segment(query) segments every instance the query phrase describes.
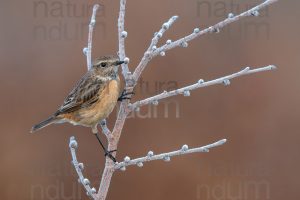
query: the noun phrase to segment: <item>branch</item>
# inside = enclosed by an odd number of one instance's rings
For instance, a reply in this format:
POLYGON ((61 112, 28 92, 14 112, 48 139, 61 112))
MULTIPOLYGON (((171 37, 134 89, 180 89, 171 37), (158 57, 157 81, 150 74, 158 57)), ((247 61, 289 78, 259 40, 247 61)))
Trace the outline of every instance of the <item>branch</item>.
MULTIPOLYGON (((144 55, 138 66, 136 68, 134 72, 133 77, 134 81, 136 82, 144 69, 148 63, 152 58, 153 56, 153 52, 158 49, 157 48, 156 46, 160 38, 162 38, 164 34, 174 23, 178 18, 178 16, 172 16, 168 21, 163 24, 161 29, 160 30, 160 31, 155 33, 150 45, 144 55)), ((166 42, 170 43, 170 39, 166 42)), ((162 53, 162 56, 164 56, 164 53, 162 53)))
POLYGON ((279 0, 267 0, 262 3, 240 14, 235 16, 231 13, 228 16, 228 18, 212 26, 201 31, 200 30, 199 28, 195 28, 193 32, 193 33, 177 40, 173 42, 171 40, 167 40, 166 44, 156 49, 152 49, 146 51, 144 56, 135 70, 133 76, 135 83, 136 84, 142 72, 143 71, 150 60, 158 55, 160 55, 164 56, 166 51, 167 51, 174 48, 179 46, 183 47, 187 47, 188 46, 188 42, 198 37, 208 33, 218 33, 223 27, 241 19, 248 16, 258 16, 259 14, 259 10, 260 10, 277 1, 279 0))
POLYGON ((137 165, 139 167, 143 167, 143 163, 151 161, 158 160, 170 161, 170 158, 174 156, 178 156, 188 154, 202 152, 209 152, 209 149, 212 148, 223 145, 228 140, 224 139, 211 144, 205 146, 189 149, 187 145, 183 145, 181 149, 176 151, 169 152, 156 155, 151 151, 148 152, 147 156, 146 156, 132 160, 127 156, 125 157, 123 162, 117 163, 116 162, 115 169, 119 169, 123 171, 125 171, 127 166, 133 165, 137 165))
POLYGON ((119 56, 120 60, 124 60, 125 62, 126 63, 122 64, 122 73, 126 81, 128 75, 130 74, 128 66, 129 60, 130 59, 126 58, 125 49, 125 38, 126 38, 128 34, 125 30, 124 26, 125 20, 126 4, 126 0, 120 0, 120 9, 118 21, 118 25, 119 49, 119 56))
POLYGON ((98 3, 93 6, 93 11, 90 22, 89 26, 88 41, 88 45, 83 50, 83 52, 86 56, 87 62, 87 66, 88 70, 90 70, 92 66, 92 60, 91 56, 92 52, 92 43, 93 33, 94 27, 96 23, 96 14, 99 7, 98 3))
POLYGON ((107 126, 107 123, 105 118, 104 120, 103 120, 98 124, 101 126, 102 130, 103 133, 107 136, 111 134, 111 132, 107 126))
POLYGON ((156 48, 157 43, 158 43, 160 38, 162 38, 164 34, 175 22, 178 18, 178 16, 174 16, 170 18, 167 22, 163 24, 159 32, 157 32, 154 34, 154 38, 153 38, 151 43, 148 49, 148 51, 151 50, 155 50, 156 48))
MULTIPOLYGON (((126 56, 125 51, 125 38, 127 37, 127 33, 124 28, 124 22, 125 12, 126 0, 120 0, 120 8, 118 22, 119 50, 118 52, 120 59, 126 61, 122 66, 122 73, 126 82, 126 86, 128 86, 131 74, 128 67, 129 60, 126 56)), ((116 150, 118 145, 119 140, 125 121, 127 117, 127 113, 128 101, 122 101, 119 111, 113 130, 111 134, 107 135, 108 143, 108 150, 116 150)), ((105 200, 108 192, 113 174, 115 170, 114 168, 114 164, 111 159, 107 157, 99 188, 95 198, 98 200, 105 200)), ((112 156, 116 156, 116 152, 114 152, 112 156)))
POLYGON ((268 66, 251 70, 250 71, 250 67, 246 67, 246 68, 236 73, 222 77, 220 78, 205 82, 201 79, 196 83, 182 88, 167 92, 167 91, 162 92, 162 93, 136 102, 130 105, 130 110, 134 110, 142 106, 147 105, 151 103, 155 105, 157 105, 159 100, 160 100, 177 95, 182 94, 185 96, 190 96, 190 91, 193 90, 200 88, 207 87, 213 85, 219 84, 223 84, 226 86, 230 84, 230 80, 241 76, 260 72, 272 70, 276 69, 276 66, 272 65, 268 66))
POLYGON ((83 185, 87 193, 87 195, 93 199, 95 199, 96 190, 95 188, 91 188, 90 183, 90 182, 86 177, 85 179, 82 172, 84 168, 84 167, 83 163, 78 163, 76 153, 76 149, 78 148, 78 144, 73 135, 70 139, 70 141, 69 146, 72 157, 72 164, 73 164, 79 178, 78 181, 80 183, 83 185))

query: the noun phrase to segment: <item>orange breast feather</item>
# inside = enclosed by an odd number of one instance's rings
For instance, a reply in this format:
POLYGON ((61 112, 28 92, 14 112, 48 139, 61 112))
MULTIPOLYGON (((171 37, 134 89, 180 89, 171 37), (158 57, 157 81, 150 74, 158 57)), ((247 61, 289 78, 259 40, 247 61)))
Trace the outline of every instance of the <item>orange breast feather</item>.
POLYGON ((89 107, 85 108, 82 108, 77 111, 73 113, 69 113, 68 116, 64 116, 73 124, 76 124, 85 126, 92 127, 100 121, 108 117, 108 116, 113 110, 117 102, 118 98, 120 94, 120 81, 121 80, 117 79, 115 80, 111 80, 103 89, 98 91, 99 99, 94 104, 89 107))
POLYGON ((111 113, 117 102, 120 93, 120 89, 119 80, 112 80, 102 89, 104 90, 99 91, 99 100, 93 105, 86 109, 79 111, 79 114, 82 119, 81 121, 80 119, 80 123, 93 126, 101 120, 107 118, 110 113, 111 113))

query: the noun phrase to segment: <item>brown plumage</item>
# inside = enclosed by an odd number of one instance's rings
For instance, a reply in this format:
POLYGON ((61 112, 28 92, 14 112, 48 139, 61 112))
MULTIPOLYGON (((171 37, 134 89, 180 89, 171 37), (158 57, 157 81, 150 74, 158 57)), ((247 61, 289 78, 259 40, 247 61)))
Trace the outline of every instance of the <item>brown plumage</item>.
POLYGON ((93 133, 97 133, 97 126, 98 122, 108 117, 117 103, 120 93, 120 80, 117 72, 118 70, 118 66, 124 62, 119 60, 119 58, 115 56, 105 56, 95 60, 92 67, 80 80, 69 94, 60 108, 50 117, 46 120, 32 127, 31 132, 34 132, 47 126, 54 123, 61 123, 68 122, 74 125, 79 125, 92 128, 93 133))

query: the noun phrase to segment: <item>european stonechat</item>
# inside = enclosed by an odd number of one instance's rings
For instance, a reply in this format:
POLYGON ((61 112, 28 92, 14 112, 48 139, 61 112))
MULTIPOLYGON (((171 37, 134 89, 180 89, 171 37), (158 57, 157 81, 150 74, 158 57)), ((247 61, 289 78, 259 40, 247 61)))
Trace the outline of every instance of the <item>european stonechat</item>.
POLYGON ((125 62, 119 60, 118 56, 104 56, 95 60, 91 68, 79 81, 74 88, 69 94, 62 105, 51 117, 32 127, 31 132, 32 133, 49 125, 55 123, 61 123, 68 122, 74 125, 79 125, 92 128, 92 132, 97 136, 97 138, 105 152, 105 156, 109 156, 114 161, 116 161, 114 157, 110 153, 114 151, 107 151, 107 150, 102 143, 98 135, 98 131, 97 126, 99 122, 108 117, 113 110, 118 100, 128 99, 127 94, 123 92, 120 98, 120 80, 118 74, 118 67, 125 62))

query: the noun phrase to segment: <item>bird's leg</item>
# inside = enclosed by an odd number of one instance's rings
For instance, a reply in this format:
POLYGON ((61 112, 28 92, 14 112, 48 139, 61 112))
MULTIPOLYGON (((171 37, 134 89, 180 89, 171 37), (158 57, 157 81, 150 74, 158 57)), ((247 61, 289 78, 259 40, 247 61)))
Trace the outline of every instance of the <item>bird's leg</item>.
POLYGON ((118 101, 122 101, 128 99, 130 100, 132 97, 132 95, 136 94, 133 92, 127 92, 126 89, 124 89, 121 94, 121 95, 118 99, 118 101))
POLYGON ((107 157, 107 156, 115 163, 116 163, 116 159, 112 154, 112 153, 118 151, 116 150, 112 150, 110 151, 106 151, 105 153, 105 157, 107 157))
POLYGON ((112 150, 108 151, 107 148, 105 148, 104 144, 102 142, 98 133, 98 129, 96 132, 93 128, 93 132, 95 135, 102 148, 104 152, 105 157, 109 157, 115 164, 116 160, 116 159, 111 153, 118 151, 116 150, 112 150))
POLYGON ((109 157, 113 162, 116 162, 116 158, 110 153, 116 152, 118 150, 114 150, 108 151, 103 144, 98 134, 99 133, 94 134, 96 135, 97 139, 99 142, 104 151, 105 155, 104 153, 105 157, 109 157))

